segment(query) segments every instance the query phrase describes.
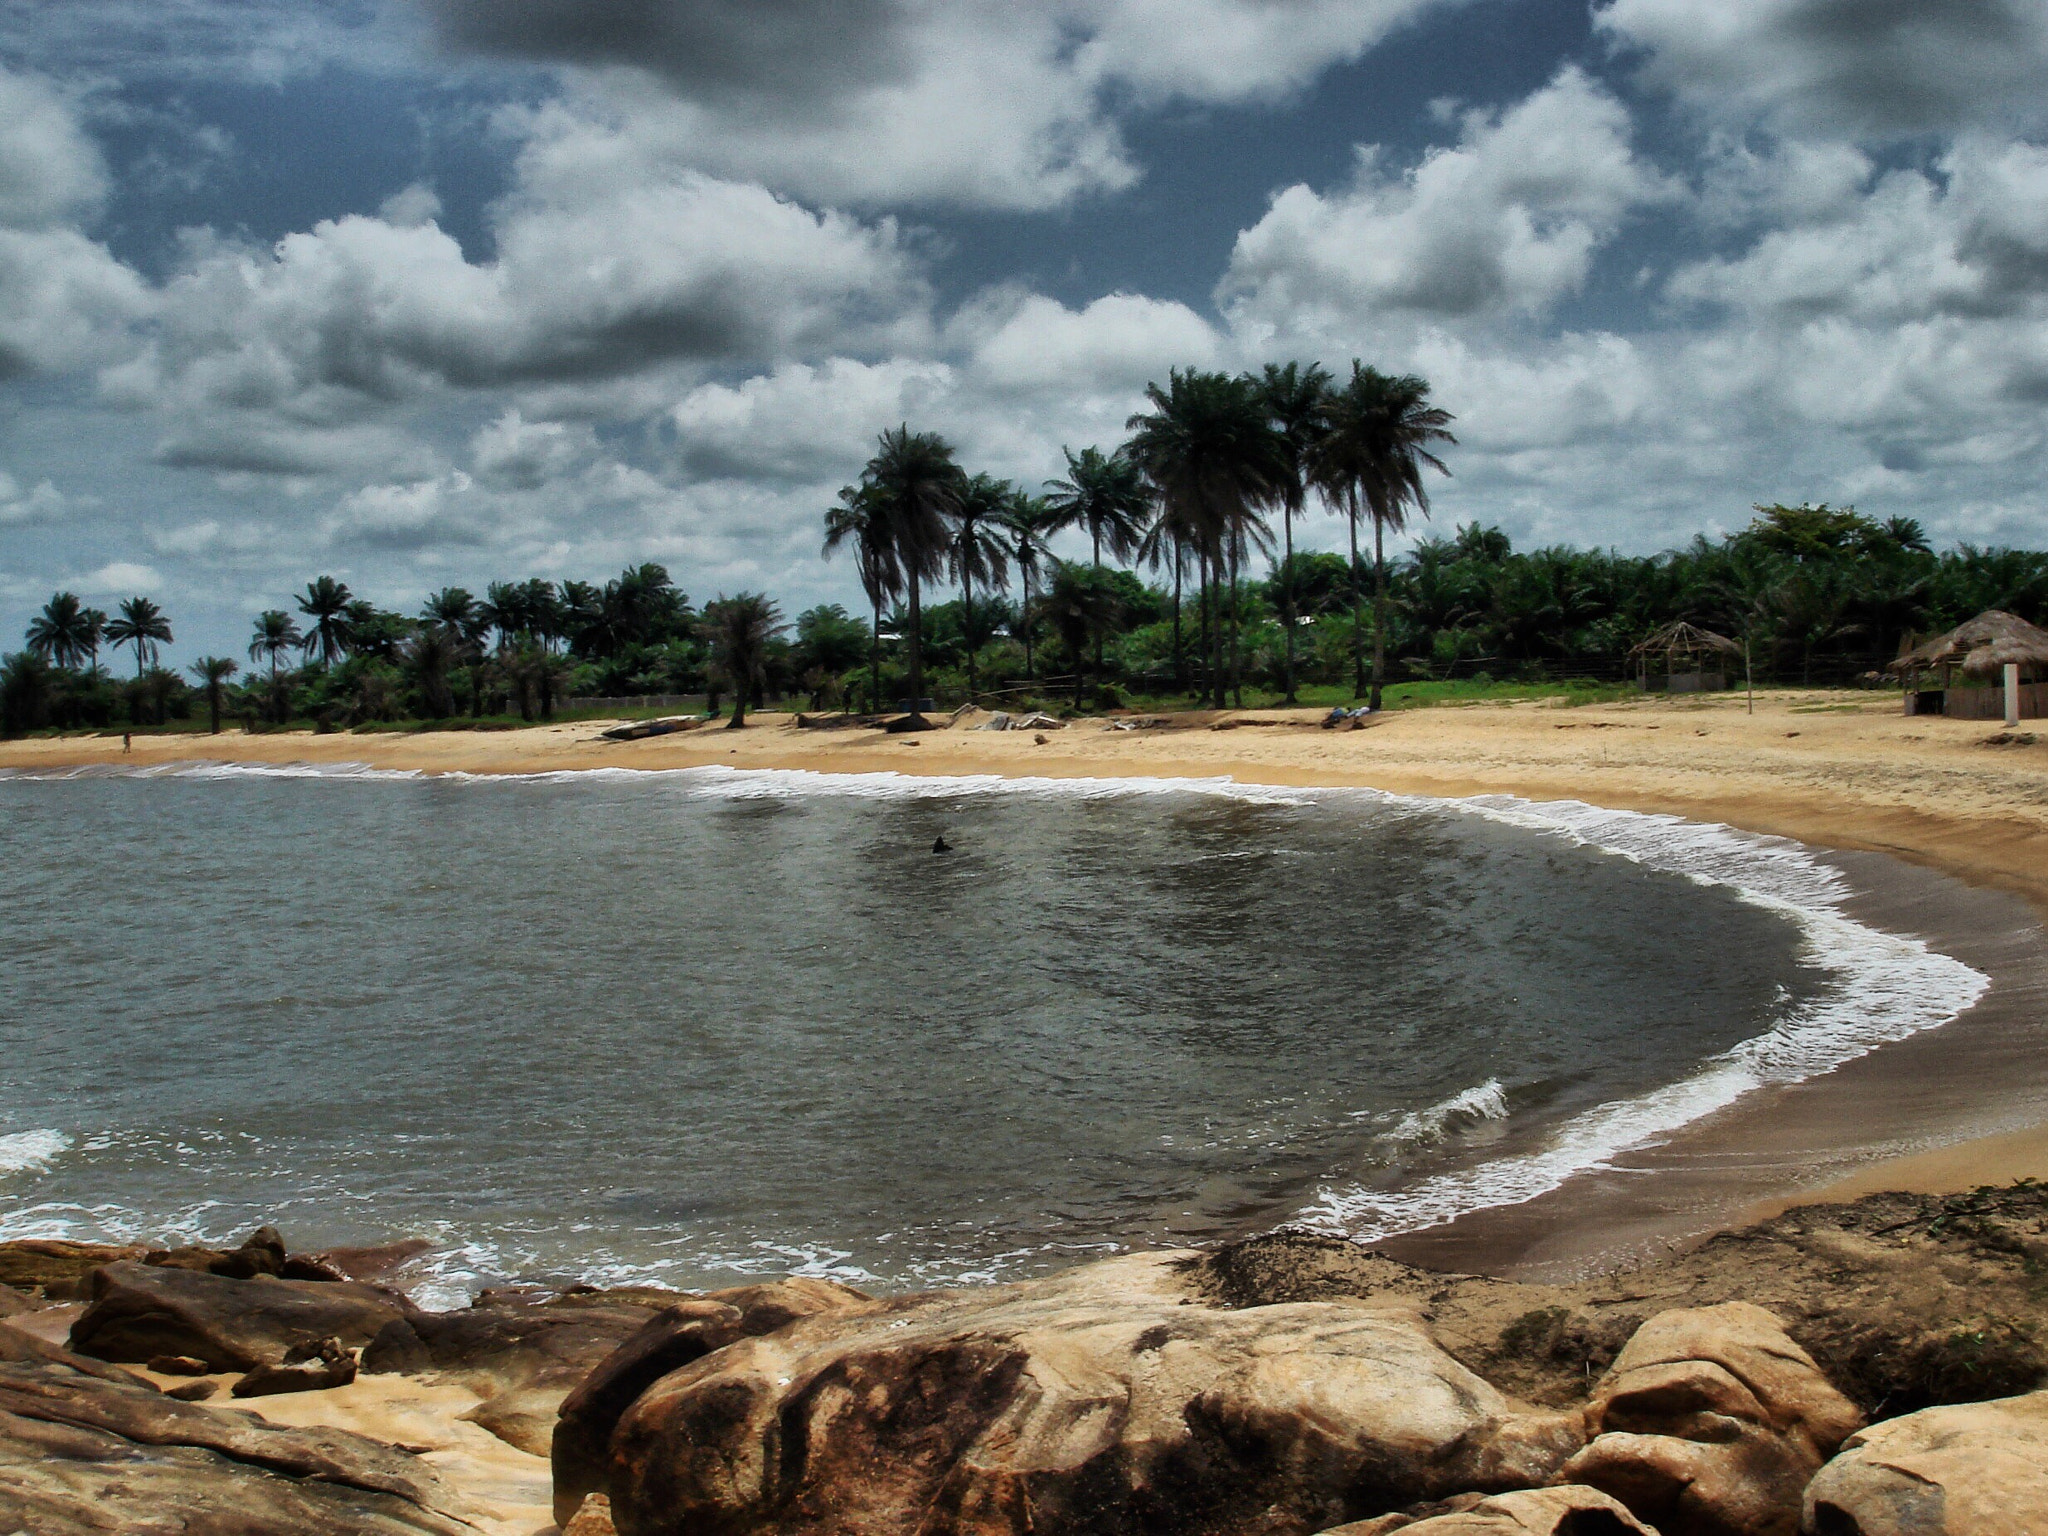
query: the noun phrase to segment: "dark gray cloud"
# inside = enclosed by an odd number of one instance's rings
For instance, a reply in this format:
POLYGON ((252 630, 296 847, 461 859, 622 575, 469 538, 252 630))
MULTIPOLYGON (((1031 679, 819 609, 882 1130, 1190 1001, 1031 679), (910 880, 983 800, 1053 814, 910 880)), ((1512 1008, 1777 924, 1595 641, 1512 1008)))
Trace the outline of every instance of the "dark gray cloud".
POLYGON ((781 109, 823 105, 843 95, 900 77, 905 61, 905 17, 894 0, 424 0, 445 45, 458 50, 544 62, 639 66, 661 75, 686 94, 722 101, 750 97, 773 99, 781 109))
POLYGON ((1910 135, 2041 120, 2043 71, 2048 65, 2048 14, 2037 0, 1720 0, 1708 7, 1691 0, 1612 0, 1596 17, 1598 25, 1618 42, 1648 49, 1647 76, 1716 112, 1761 113, 1799 131, 1855 135, 1910 135))

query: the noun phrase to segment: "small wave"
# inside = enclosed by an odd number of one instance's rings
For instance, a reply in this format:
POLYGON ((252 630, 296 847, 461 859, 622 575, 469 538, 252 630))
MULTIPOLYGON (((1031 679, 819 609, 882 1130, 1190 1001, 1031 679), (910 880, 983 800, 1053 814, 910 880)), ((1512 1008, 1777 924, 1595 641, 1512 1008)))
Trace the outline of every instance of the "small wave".
POLYGON ((51 1128, 0 1135, 0 1176, 33 1171, 44 1167, 71 1146, 71 1137, 51 1128))
POLYGON ((1420 1146, 1439 1143, 1460 1131, 1479 1124, 1504 1121, 1511 1112, 1505 1089, 1498 1079, 1491 1079, 1428 1107, 1406 1114, 1381 1140, 1420 1146))

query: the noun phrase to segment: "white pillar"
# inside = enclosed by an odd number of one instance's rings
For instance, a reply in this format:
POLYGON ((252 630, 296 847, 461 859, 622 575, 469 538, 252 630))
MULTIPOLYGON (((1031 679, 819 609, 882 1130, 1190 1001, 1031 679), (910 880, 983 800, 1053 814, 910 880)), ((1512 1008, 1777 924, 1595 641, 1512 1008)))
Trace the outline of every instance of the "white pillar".
POLYGON ((2009 727, 2016 727, 2019 723, 2019 668, 2017 664, 2005 664, 2003 671, 2005 724, 2009 727))

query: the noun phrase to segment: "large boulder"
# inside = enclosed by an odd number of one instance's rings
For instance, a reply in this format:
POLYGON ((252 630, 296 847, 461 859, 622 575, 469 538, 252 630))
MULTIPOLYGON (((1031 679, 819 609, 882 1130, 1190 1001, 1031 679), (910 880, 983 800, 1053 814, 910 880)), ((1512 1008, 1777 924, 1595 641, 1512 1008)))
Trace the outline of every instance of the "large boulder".
POLYGON ((685 1300, 684 1293, 648 1288, 562 1293, 534 1290, 485 1291, 467 1309, 444 1313, 413 1312, 387 1321, 364 1350, 361 1363, 364 1372, 443 1376, 475 1391, 485 1400, 464 1417, 530 1454, 548 1456, 561 1402, 589 1372, 643 1326, 655 1310, 685 1300))
POLYGON ((624 1415, 612 1437, 608 1487, 618 1528, 635 1536, 821 1536, 855 1529, 867 1536, 1123 1533, 1135 1528, 1164 1536, 1231 1532, 1297 1536, 1463 1490, 1502 1491, 1546 1483, 1581 1441, 1577 1414, 1541 1414, 1510 1401, 1434 1346, 1412 1311, 1334 1302, 1226 1310, 1193 1303, 1176 1278, 1185 1256, 1148 1255, 1108 1261, 1044 1280, 988 1290, 896 1298, 859 1311, 803 1318, 771 1335, 736 1342, 655 1382, 624 1415))
POLYGON ((260 1365, 281 1364, 294 1349, 313 1348, 330 1336, 353 1348, 368 1344, 386 1324, 417 1312, 399 1293, 364 1283, 284 1280, 267 1276, 236 1279, 184 1268, 120 1262, 93 1271, 91 1304, 71 1328, 70 1344, 77 1352, 106 1360, 142 1362, 164 1354, 198 1358, 214 1371, 248 1371, 260 1365))
POLYGON ((1840 1454, 1819 1472, 1805 1491, 1804 1529, 1814 1536, 2018 1536, 2048 1528, 2048 1390, 1996 1401, 1933 1408, 1876 1424, 1847 1439, 1840 1454))
POLYGON ((1388 1536, 1397 1530, 1405 1536, 1659 1536, 1610 1496, 1587 1486, 1564 1485, 1492 1496, 1462 1496, 1446 1502, 1448 1509, 1401 1513, 1339 1527, 1323 1536, 1388 1536))
POLYGON ((266 1536, 474 1536, 469 1512, 430 1466, 405 1452, 344 1431, 290 1429, 173 1400, 125 1371, 77 1356, 7 1328, 0 1328, 0 1530, 47 1536, 106 1536, 110 1532, 262 1533, 266 1536))
POLYGON ((1860 1412, 1831 1385, 1770 1312, 1738 1302, 1658 1314, 1638 1329, 1585 1407, 1589 1444, 1564 1467, 1563 1478, 1611 1493, 1665 1536, 1790 1536, 1799 1523, 1802 1494, 1809 1479, 1863 1421, 1860 1412))
POLYGON ((658 1379, 742 1338, 770 1334, 803 1317, 829 1312, 841 1314, 871 1309, 876 1303, 858 1291, 821 1279, 793 1278, 769 1283, 712 1292, 679 1301, 659 1312, 593 1369, 561 1403, 551 1442, 556 1519, 565 1525, 587 1495, 607 1492, 610 1439, 622 1414, 658 1379))

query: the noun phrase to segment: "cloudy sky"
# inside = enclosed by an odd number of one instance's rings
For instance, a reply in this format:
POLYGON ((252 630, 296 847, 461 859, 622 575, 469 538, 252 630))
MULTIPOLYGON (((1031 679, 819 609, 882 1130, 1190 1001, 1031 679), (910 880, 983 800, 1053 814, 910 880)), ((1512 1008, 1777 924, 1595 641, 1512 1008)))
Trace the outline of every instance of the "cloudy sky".
MULTIPOLYGON (((599 579, 641 559, 663 560, 694 599, 765 586, 789 607, 856 596, 850 572, 818 559, 820 513, 889 424, 943 431, 970 466, 1036 483, 1059 468, 1061 445, 1113 444, 1146 383, 1175 365, 1239 368, 1286 357, 1421 371, 1459 422, 1436 522, 1498 522, 1522 544, 1572 540, 1647 552, 1744 521, 1754 500, 1827 500, 1921 518, 1941 541, 2048 544, 2048 9, 2035 0, 1322 0, 1318 0, 0 0, 0 646, 58 586, 104 605, 146 591, 173 614, 180 658, 245 644, 249 617, 322 571, 408 611, 433 587, 529 574, 599 579)), ((1342 530, 1315 518, 1308 540, 1337 547, 1342 530)))

